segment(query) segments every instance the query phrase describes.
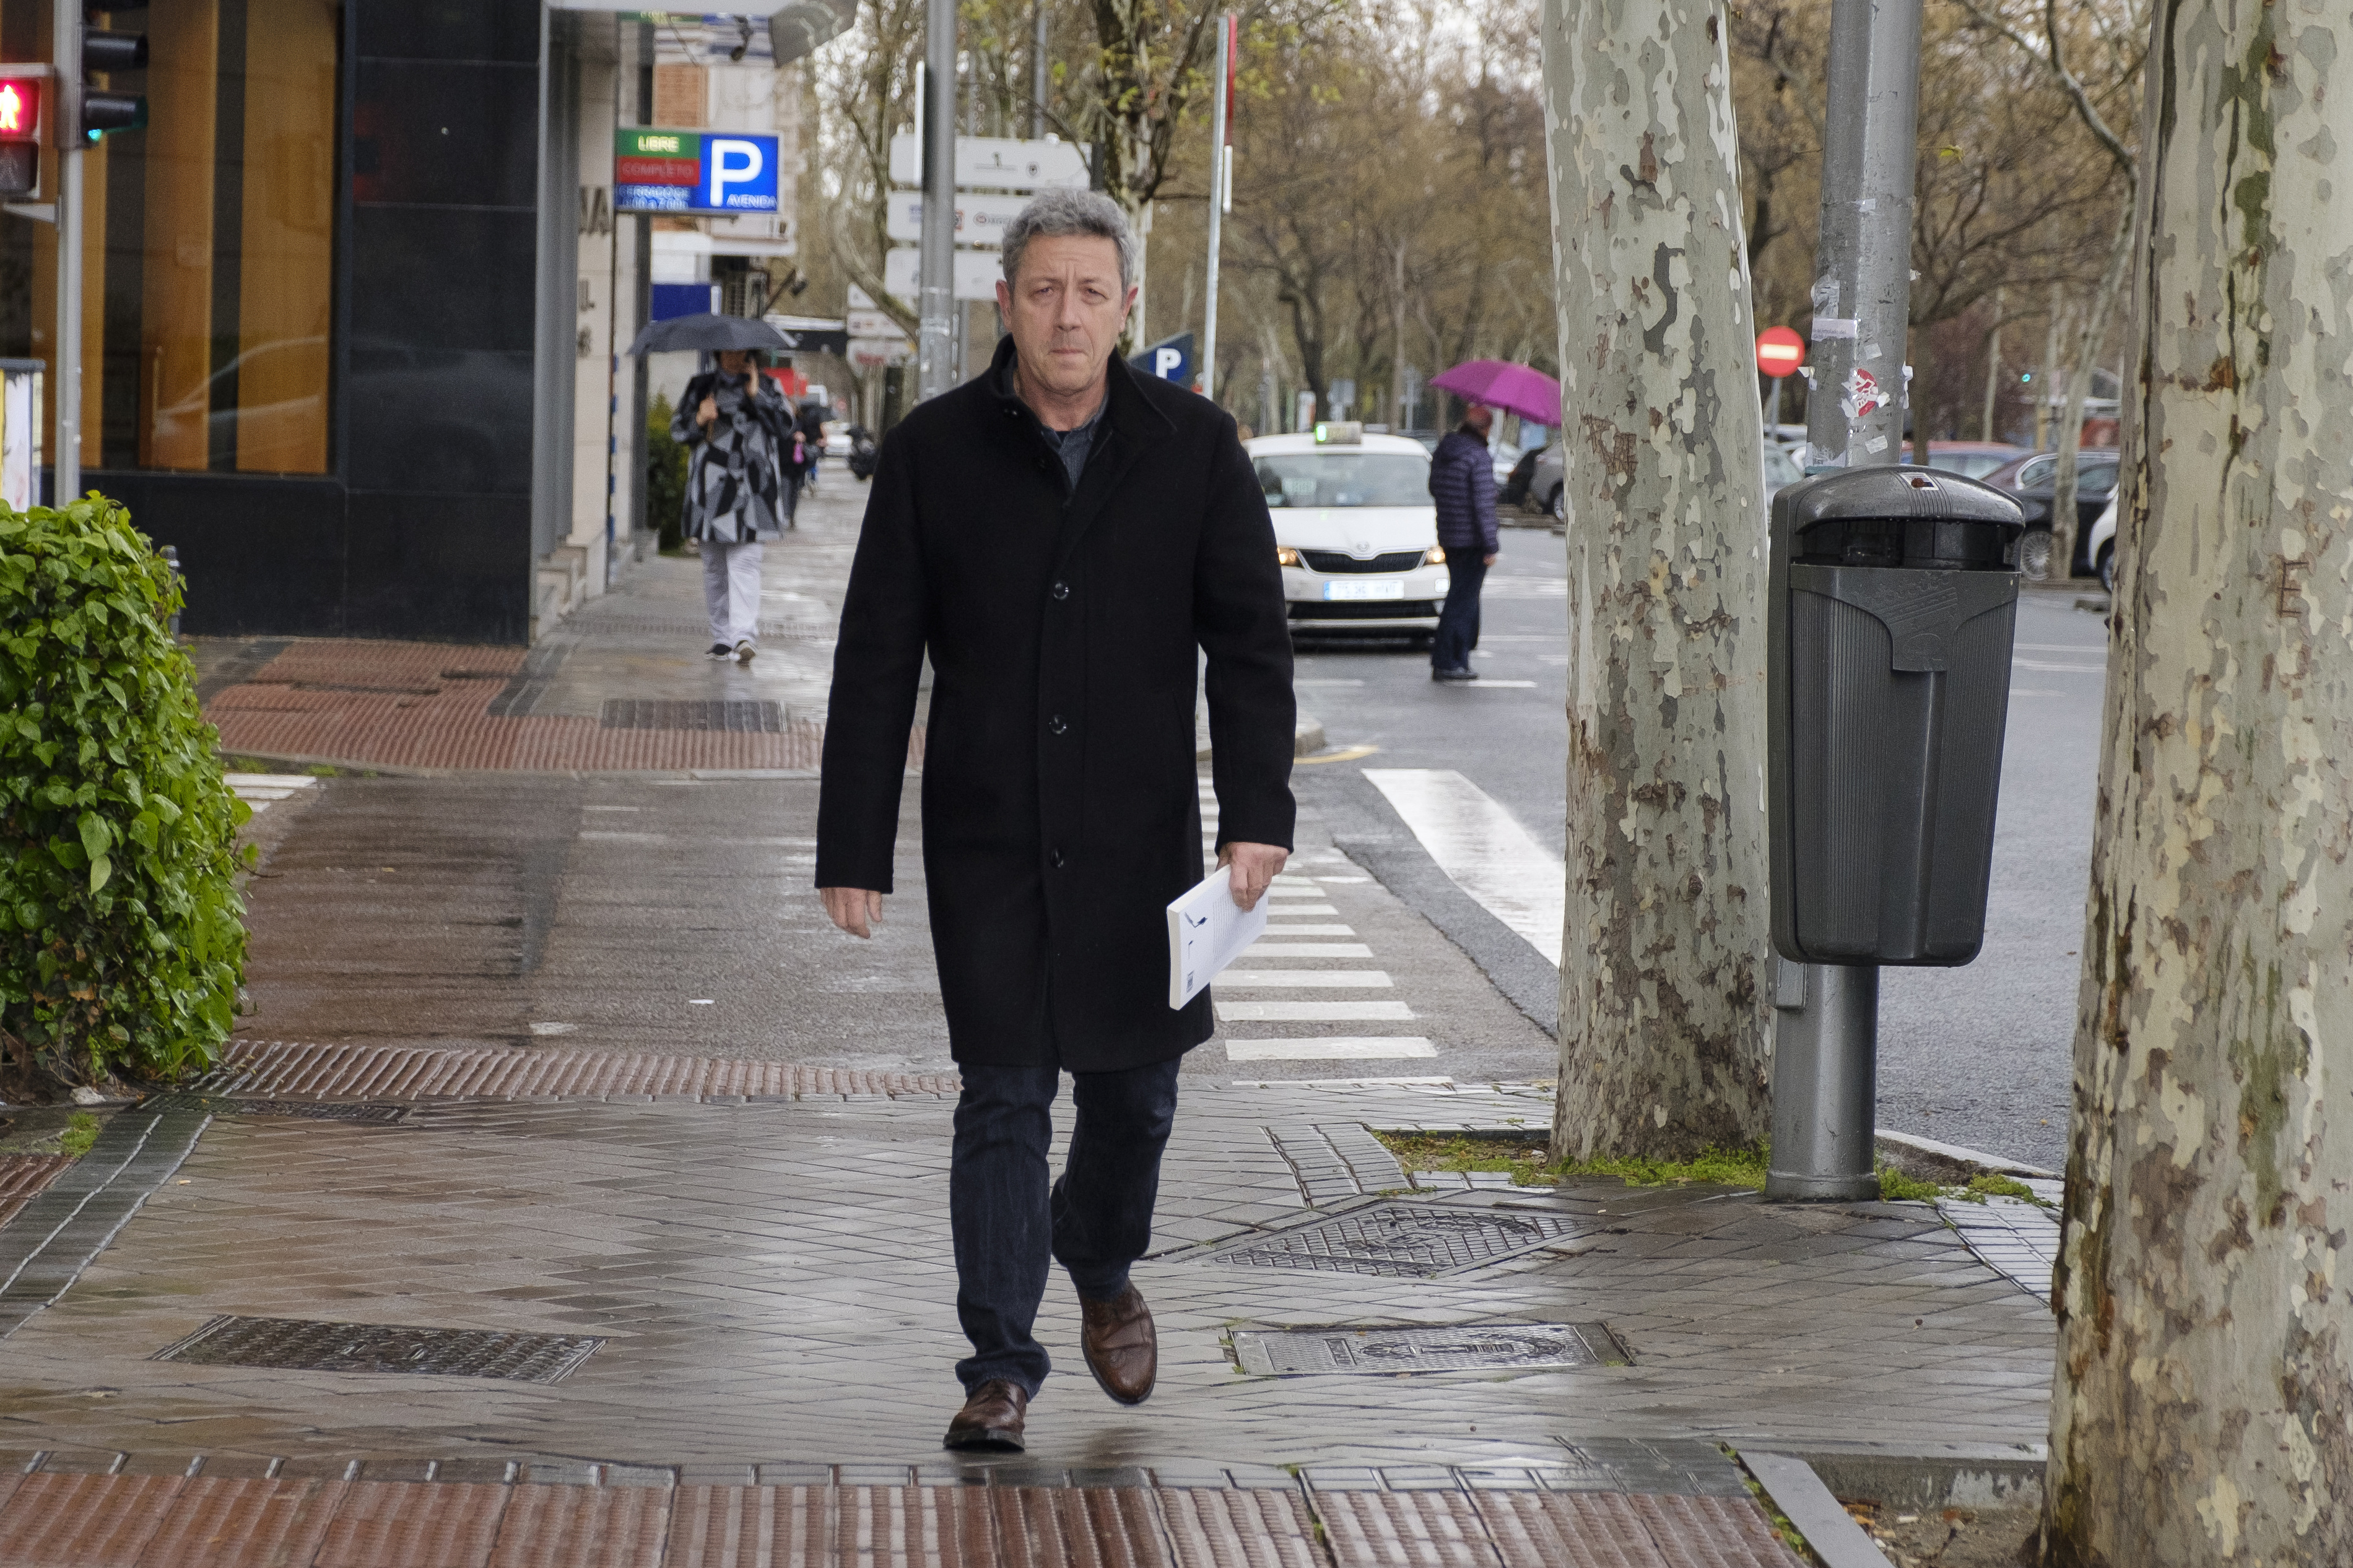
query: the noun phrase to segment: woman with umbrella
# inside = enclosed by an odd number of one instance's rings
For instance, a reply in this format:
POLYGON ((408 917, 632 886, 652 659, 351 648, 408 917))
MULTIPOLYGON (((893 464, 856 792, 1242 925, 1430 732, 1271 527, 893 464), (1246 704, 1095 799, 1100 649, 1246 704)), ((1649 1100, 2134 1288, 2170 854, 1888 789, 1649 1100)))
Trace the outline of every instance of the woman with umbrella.
POLYGON ((753 363, 758 348, 782 345, 782 338, 765 323, 741 318, 701 314, 653 324, 631 345, 634 353, 694 348, 715 353, 718 366, 690 380, 672 420, 671 437, 691 452, 681 520, 684 537, 697 541, 703 564, 713 659, 730 657, 748 665, 755 655, 763 542, 778 537, 789 516, 783 466, 793 447, 794 416, 772 382, 753 363))

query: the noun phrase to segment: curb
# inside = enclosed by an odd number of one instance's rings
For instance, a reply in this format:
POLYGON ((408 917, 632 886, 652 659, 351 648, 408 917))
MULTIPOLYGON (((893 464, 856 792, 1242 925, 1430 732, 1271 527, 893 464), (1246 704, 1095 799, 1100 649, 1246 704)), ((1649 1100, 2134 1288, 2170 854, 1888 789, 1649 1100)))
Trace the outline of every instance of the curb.
MULTIPOLYGON (((1312 756, 1328 749, 1324 727, 1315 716, 1302 711, 1295 717, 1293 758, 1312 756)), ((1197 763, 1210 761, 1213 755, 1205 712, 1197 708, 1197 763)))
POLYGON ((1888 1560, 1804 1460, 1781 1454, 1742 1451, 1740 1459, 1826 1568, 1892 1568, 1888 1560))
POLYGON ((1952 1185, 1963 1185, 1978 1175, 1991 1174, 2054 1180, 2063 1179, 2063 1173, 1987 1152, 1916 1135, 1880 1130, 1875 1132, 1876 1152, 1906 1176, 1952 1185))

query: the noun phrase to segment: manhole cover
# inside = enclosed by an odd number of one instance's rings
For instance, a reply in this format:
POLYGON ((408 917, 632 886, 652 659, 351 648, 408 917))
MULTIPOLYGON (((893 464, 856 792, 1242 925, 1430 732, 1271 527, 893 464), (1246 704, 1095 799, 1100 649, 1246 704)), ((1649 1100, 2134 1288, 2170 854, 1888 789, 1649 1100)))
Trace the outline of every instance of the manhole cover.
POLYGON ((1398 1277, 1429 1278, 1482 1267, 1583 1233, 1585 1227, 1567 1216, 1384 1202, 1282 1231, 1259 1235, 1207 1253, 1206 1261, 1261 1268, 1350 1272, 1398 1277))
POLYGON ((1630 1364, 1630 1358, 1603 1323, 1484 1324, 1446 1328, 1358 1328, 1347 1326, 1296 1331, 1237 1331, 1233 1336, 1238 1361, 1244 1373, 1259 1375, 1345 1373, 1396 1373, 1471 1370, 1563 1368, 1630 1364))
POLYGON ((375 1123, 391 1123, 402 1121, 408 1112, 406 1106, 349 1102, 322 1102, 262 1100, 235 1100, 224 1101, 206 1101, 207 1108, 229 1114, 290 1117, 306 1119, 375 1123))
POLYGON ((328 1372, 412 1373, 498 1378, 551 1384, 565 1377, 606 1341, 601 1337, 353 1324, 224 1315, 150 1358, 194 1363, 328 1372))
POLYGON ((764 700, 697 700, 606 699, 601 709, 600 727, 605 730, 643 730, 778 733, 784 729, 780 704, 764 700))

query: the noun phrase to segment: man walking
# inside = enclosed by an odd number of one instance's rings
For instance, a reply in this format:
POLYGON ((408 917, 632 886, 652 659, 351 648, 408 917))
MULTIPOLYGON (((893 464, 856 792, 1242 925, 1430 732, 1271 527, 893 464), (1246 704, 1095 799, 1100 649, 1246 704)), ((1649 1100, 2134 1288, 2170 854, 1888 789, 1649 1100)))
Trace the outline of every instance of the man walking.
POLYGON ((967 1396, 945 1435, 947 1447, 1016 1449, 1050 1360, 1031 1331, 1053 1260, 1068 1270, 1083 1308, 1083 1358, 1103 1391, 1124 1405, 1148 1397, 1157 1371, 1154 1321, 1128 1271, 1148 1247, 1161 1155, 1173 1124, 1181 1056, 1213 1032, 1208 996, 1168 1008, 1165 906, 1202 875, 1193 719, 1197 647, 1205 653, 1222 865, 1238 904, 1251 908, 1287 858, 1293 828, 1292 663, 1272 526, 1231 418, 1191 392, 1134 374, 1113 352, 1134 298, 1134 241, 1119 207, 1100 194, 1057 190, 1031 202, 1004 233, 998 301, 1010 332, 980 378, 916 407, 883 443, 843 609, 823 760, 816 881, 835 923, 864 938, 888 893, 911 726, 926 652, 934 671, 923 783, 923 850, 931 924, 952 1051, 962 1071, 949 1188, 959 1319, 974 1352, 955 1368, 967 1396), (1064 1172, 1049 1186, 1050 1110, 1063 1069, 1073 1075, 1076 1120, 1064 1172))
POLYGON ((1432 646, 1432 679, 1443 682, 1477 680, 1469 658, 1479 636, 1481 590, 1486 571, 1500 553, 1493 474, 1487 443, 1493 416, 1489 405, 1473 400, 1468 406, 1462 425, 1441 439, 1433 456, 1429 488, 1435 502, 1438 542, 1446 553, 1451 583, 1432 646))

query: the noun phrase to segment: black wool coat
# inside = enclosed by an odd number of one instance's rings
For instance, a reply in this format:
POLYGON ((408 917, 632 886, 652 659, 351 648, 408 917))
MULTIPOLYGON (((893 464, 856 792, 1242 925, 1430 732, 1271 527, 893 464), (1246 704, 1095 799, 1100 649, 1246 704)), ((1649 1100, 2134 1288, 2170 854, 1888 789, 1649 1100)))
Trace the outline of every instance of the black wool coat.
POLYGON ((1294 706, 1286 613, 1269 513, 1231 418, 1202 397, 1110 361, 1108 401, 1075 494, 1035 419, 1009 390, 1010 340, 987 374, 915 408, 883 441, 842 613, 824 749, 816 884, 891 891, 892 852, 921 667, 927 650, 934 671, 923 771, 923 831, 930 918, 953 1055, 959 1062, 1111 1070, 1173 1058, 1209 1037, 1213 1020, 1208 994, 1169 1009, 1166 905, 1204 877, 1194 732, 1198 646, 1205 654, 1220 839, 1292 847, 1294 706))

